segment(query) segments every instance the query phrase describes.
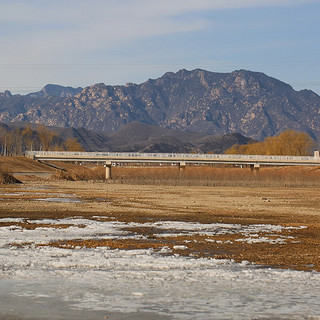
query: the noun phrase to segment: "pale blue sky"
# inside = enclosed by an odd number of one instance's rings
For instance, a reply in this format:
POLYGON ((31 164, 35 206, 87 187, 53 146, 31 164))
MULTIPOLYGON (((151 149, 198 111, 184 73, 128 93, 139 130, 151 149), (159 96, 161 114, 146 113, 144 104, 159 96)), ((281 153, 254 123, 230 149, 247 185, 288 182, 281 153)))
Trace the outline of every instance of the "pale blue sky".
POLYGON ((288 83, 297 90, 308 88, 320 94, 320 0, 141 0, 0 0, 0 91, 7 89, 15 93, 26 93, 39 90, 48 83, 52 83, 75 87, 91 85, 100 82, 123 85, 128 82, 141 83, 150 78, 156 78, 168 71, 177 71, 183 68, 190 70, 200 68, 215 72, 228 72, 239 69, 244 69, 263 72, 288 83))

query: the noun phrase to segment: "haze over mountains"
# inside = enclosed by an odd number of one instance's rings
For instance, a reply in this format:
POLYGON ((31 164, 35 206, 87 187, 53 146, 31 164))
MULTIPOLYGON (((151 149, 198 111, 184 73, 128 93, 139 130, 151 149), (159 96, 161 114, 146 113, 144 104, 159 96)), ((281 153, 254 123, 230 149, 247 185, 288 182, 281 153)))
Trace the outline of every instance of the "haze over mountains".
POLYGON ((315 93, 309 90, 296 91, 289 85, 262 73, 240 70, 229 73, 214 73, 199 69, 188 71, 183 69, 175 73, 169 72, 157 79, 147 81, 141 84, 129 84, 122 86, 111 86, 101 83, 83 88, 74 88, 55 85, 47 85, 39 92, 26 95, 13 95, 9 92, 0 93, 0 122, 6 123, 13 122, 22 122, 41 123, 48 126, 82 128, 110 135, 117 131, 125 125, 132 122, 138 122, 161 128, 200 133, 208 135, 222 135, 236 132, 247 137, 259 140, 278 134, 288 128, 309 133, 313 139, 320 140, 320 97, 315 93))

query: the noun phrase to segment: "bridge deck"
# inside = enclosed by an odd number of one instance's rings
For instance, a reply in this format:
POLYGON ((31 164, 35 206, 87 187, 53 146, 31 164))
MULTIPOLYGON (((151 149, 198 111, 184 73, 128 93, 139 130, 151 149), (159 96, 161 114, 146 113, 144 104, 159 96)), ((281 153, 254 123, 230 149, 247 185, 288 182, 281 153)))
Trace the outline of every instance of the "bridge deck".
POLYGON ((138 162, 171 163, 181 163, 186 164, 197 163, 201 164, 210 163, 238 164, 259 165, 313 165, 320 166, 320 157, 314 156, 281 156, 249 155, 237 155, 215 154, 208 154, 160 153, 135 153, 125 152, 121 153, 115 152, 70 152, 38 151, 30 151, 26 152, 26 157, 31 157, 36 160, 67 161, 80 161, 103 162, 117 163, 122 162, 138 162))

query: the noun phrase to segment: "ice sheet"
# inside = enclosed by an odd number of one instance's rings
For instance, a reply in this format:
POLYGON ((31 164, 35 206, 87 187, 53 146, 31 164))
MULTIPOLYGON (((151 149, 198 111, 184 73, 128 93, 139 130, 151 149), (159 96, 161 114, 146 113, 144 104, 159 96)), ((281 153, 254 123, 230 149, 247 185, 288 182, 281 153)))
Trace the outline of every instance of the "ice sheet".
MULTIPOLYGON (((174 255, 161 255, 170 251, 167 247, 155 253, 152 249, 138 250, 111 250, 105 247, 64 249, 47 246, 36 246, 37 242, 43 244, 62 239, 85 239, 101 238, 116 239, 136 236, 122 228, 142 226, 155 228, 171 235, 191 233, 214 234, 232 232, 256 239, 281 232, 286 227, 269 225, 253 225, 249 226, 218 224, 205 224, 167 221, 144 224, 133 223, 129 224, 117 221, 100 221, 76 218, 56 220, 28 220, 29 223, 38 224, 38 228, 27 230, 19 226, 21 219, 0 219, 0 222, 10 222, 11 226, 0 227, 0 283, 6 281, 12 283, 10 294, 11 298, 30 299, 34 302, 60 298, 69 309, 118 312, 126 314, 148 313, 178 319, 214 319, 216 314, 218 319, 282 319, 316 319, 319 314, 320 274, 316 272, 307 272, 261 268, 246 261, 238 265, 235 261, 185 257, 174 255), (56 228, 63 224, 71 226, 67 228, 56 228), (14 243, 24 244, 20 247, 11 245, 14 243)), ((177 249, 184 250, 189 245, 187 243, 177 249)))

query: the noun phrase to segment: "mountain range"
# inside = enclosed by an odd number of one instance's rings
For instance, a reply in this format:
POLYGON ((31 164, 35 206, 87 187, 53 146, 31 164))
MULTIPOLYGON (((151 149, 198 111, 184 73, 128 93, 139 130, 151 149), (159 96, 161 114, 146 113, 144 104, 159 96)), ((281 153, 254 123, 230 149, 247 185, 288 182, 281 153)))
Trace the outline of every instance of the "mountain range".
MULTIPOLYGON (((257 140, 261 140, 268 136, 276 135, 289 128, 294 130, 306 132, 316 141, 320 141, 320 97, 315 93, 309 90, 295 91, 290 85, 262 73, 243 70, 239 70, 228 73, 216 73, 198 69, 189 71, 183 69, 175 73, 169 72, 157 79, 150 79, 141 84, 128 83, 122 86, 112 86, 101 83, 83 88, 74 88, 55 85, 47 85, 41 91, 25 95, 12 95, 8 90, 0 94, 0 122, 6 123, 15 122, 41 123, 48 126, 82 128, 110 135, 116 132, 120 135, 122 127, 133 122, 137 122, 157 127, 161 130, 178 130, 188 137, 188 132, 193 132, 209 135, 223 135, 233 133, 239 133, 244 136, 257 140)), ((181 135, 177 138, 184 140, 181 135)))

